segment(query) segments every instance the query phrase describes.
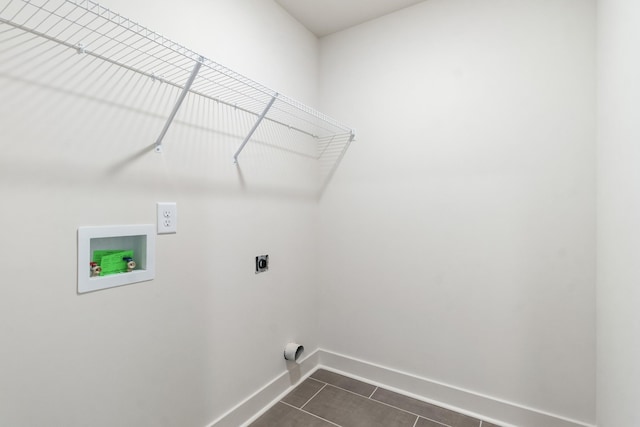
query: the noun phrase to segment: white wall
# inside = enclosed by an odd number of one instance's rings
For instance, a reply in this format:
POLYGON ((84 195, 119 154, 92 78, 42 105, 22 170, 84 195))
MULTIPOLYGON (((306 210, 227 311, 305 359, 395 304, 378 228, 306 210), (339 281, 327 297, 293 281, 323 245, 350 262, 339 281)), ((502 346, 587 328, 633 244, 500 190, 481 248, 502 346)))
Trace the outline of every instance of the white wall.
MULTIPOLYGON (((247 123, 205 105, 212 114, 202 118, 202 104, 189 97, 159 156, 148 152, 177 93, 109 70, 105 87, 92 83, 93 70, 82 71, 76 55, 51 65, 32 54, 21 66, 0 55, 0 220, 9 225, 0 238, 0 266, 5 274, 0 287, 0 424, 85 426, 206 425, 283 371, 282 345, 291 338, 302 341, 310 353, 318 346, 532 408, 591 423, 595 421, 595 268, 595 51, 594 0, 433 0, 322 40, 319 66, 318 41, 270 1, 226 0, 176 2, 111 0, 107 6, 267 85, 315 106, 320 75, 325 111, 358 127, 360 133, 317 210, 316 202, 295 184, 312 178, 296 161, 268 154, 260 145, 248 146, 239 172, 229 160, 247 123), (180 220, 177 236, 159 236, 156 281, 79 296, 76 292, 76 230, 79 225, 154 223, 156 201, 177 201, 180 220), (258 277, 251 272, 254 255, 267 252, 271 255, 271 271, 258 277), (324 266, 315 282, 318 238, 324 266), (186 124, 203 122, 220 132, 205 132, 186 124), (318 286, 322 330, 317 332, 318 286), (73 73, 57 73, 72 62, 73 73)), ((638 352, 626 346, 635 332, 629 288, 634 272, 620 268, 618 250, 630 253, 632 233, 615 224, 632 225, 632 219, 616 216, 627 195, 619 182, 634 178, 632 166, 619 168, 619 158, 632 159, 631 134, 614 135, 615 120, 630 120, 629 86, 616 85, 626 68, 629 80, 637 64, 613 47, 628 36, 622 0, 613 0, 603 10, 602 50, 607 52, 601 94, 620 116, 601 110, 601 201, 601 234, 600 411, 600 426, 624 427, 636 424, 632 410, 635 381, 625 382, 638 352)))
POLYGON ((347 120, 358 129, 358 140, 352 146, 321 203, 321 344, 325 349, 588 424, 595 421, 595 1, 576 0, 513 1, 509 0, 432 0, 321 40, 321 91, 323 108, 347 120))
MULTIPOLYGON (((232 155, 250 125, 189 97, 165 140, 165 154, 149 152, 178 93, 156 83, 100 65, 85 66, 87 59, 68 51, 48 61, 53 52, 7 49, 6 39, 2 39, 0 66, 0 219, 5 226, 0 239, 0 372, 0 426, 205 426, 285 370, 282 349, 291 338, 302 341, 310 352, 317 348, 314 272, 316 201, 298 188, 269 182, 278 170, 292 181, 307 181, 310 175, 280 152, 273 153, 256 143, 248 146, 241 160, 243 179, 232 163, 232 155), (150 282, 82 295, 76 295, 76 230, 83 225, 155 223, 155 202, 177 201, 179 220, 177 235, 158 236, 156 280, 150 282), (271 254, 270 272, 254 275, 254 255, 271 254), (211 125, 220 132, 205 132, 184 123, 211 125), (262 159, 261 176, 251 169, 262 159)), ((317 95, 317 40, 275 4, 260 0, 232 0, 171 2, 110 0, 106 6, 288 95, 314 105, 317 95)))
POLYGON ((598 61, 599 65, 598 116, 598 314, 598 426, 603 427, 632 427, 640 425, 638 402, 640 394, 640 346, 637 341, 640 334, 640 315, 638 309, 640 301, 640 273, 637 255, 640 242, 640 196, 636 188, 640 178, 638 164, 640 160, 638 110, 640 106, 640 87, 638 83, 640 64, 637 47, 640 42, 640 3, 629 0, 607 0, 598 2, 598 61))

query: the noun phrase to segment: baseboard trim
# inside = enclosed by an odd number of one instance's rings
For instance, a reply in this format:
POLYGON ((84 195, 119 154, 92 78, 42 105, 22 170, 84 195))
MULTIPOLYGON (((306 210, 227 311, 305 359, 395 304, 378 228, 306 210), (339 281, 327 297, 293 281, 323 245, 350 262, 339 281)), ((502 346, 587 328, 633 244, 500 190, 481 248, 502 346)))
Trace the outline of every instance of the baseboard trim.
POLYGON ((318 367, 349 376, 424 401, 497 424, 506 427, 596 427, 594 425, 538 410, 478 393, 424 378, 338 353, 321 349, 319 353, 320 363, 318 367))
POLYGON ((252 422, 273 405, 281 399, 316 370, 319 365, 319 359, 320 351, 316 350, 298 363, 282 361, 286 364, 286 370, 274 379, 243 401, 211 423, 208 427, 231 427, 246 426, 252 422))
POLYGON ((373 384, 424 401, 481 419, 505 427, 596 427, 595 425, 542 411, 432 380, 324 349, 318 349, 305 358, 298 364, 287 362, 287 370, 210 424, 209 427, 229 427, 246 426, 256 419, 319 368, 325 369, 373 384))

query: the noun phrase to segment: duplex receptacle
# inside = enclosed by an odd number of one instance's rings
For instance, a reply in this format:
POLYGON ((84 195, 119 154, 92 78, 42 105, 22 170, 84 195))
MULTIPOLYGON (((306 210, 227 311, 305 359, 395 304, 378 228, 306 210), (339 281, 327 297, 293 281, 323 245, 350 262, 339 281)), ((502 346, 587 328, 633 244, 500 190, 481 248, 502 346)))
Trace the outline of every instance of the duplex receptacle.
POLYGON ((157 202, 157 234, 169 234, 177 232, 177 206, 175 202, 157 202))

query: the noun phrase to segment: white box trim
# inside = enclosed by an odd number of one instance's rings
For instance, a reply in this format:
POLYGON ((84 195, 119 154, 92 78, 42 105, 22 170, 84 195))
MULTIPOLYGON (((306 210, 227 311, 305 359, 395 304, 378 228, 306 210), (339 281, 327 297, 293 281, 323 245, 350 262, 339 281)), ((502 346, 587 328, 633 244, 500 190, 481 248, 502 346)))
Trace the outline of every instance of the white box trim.
POLYGON ((97 226, 78 227, 78 251, 77 290, 78 294, 89 292, 151 280, 155 278, 155 225, 151 224, 141 225, 97 226), (97 239, 137 237, 144 236, 145 240, 144 259, 138 261, 142 268, 131 272, 98 277, 90 277, 89 270, 92 257, 91 240, 97 239))

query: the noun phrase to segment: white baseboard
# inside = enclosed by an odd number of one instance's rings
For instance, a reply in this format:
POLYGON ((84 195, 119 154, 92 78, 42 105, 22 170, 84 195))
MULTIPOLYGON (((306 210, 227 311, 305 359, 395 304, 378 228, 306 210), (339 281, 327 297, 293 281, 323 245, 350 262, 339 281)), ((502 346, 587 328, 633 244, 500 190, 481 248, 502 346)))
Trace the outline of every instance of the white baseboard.
POLYGON ((318 349, 297 364, 288 362, 286 371, 213 422, 209 427, 235 427, 248 425, 315 371, 319 368, 325 369, 373 384, 402 394, 506 427, 596 427, 594 425, 527 407, 407 373, 323 349, 318 349))
POLYGON ((320 350, 316 350, 298 363, 288 362, 283 361, 286 365, 287 369, 280 375, 210 424, 209 427, 232 427, 245 426, 256 419, 270 407, 281 399, 300 383, 315 371, 319 365, 319 356, 320 350))
POLYGON ((424 401, 502 426, 509 427, 595 427, 595 425, 582 422, 509 402, 403 372, 351 357, 326 350, 319 350, 320 362, 319 367, 339 373, 424 401))

